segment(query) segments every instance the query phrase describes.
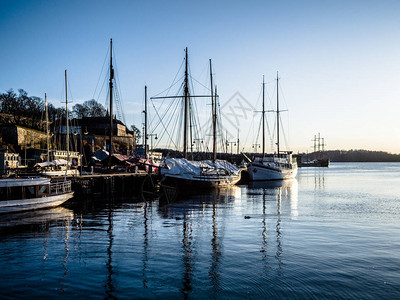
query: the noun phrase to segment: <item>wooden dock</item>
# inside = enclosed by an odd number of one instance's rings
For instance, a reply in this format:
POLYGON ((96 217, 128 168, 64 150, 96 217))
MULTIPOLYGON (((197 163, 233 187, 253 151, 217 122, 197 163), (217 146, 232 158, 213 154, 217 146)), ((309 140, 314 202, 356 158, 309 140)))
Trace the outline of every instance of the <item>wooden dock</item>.
POLYGON ((157 182, 157 174, 149 174, 143 171, 142 172, 132 173, 118 173, 96 174, 88 174, 77 176, 72 176, 67 178, 72 181, 72 188, 76 195, 82 195, 95 197, 113 195, 136 196, 141 197, 143 194, 143 189, 150 190, 154 187, 154 183, 157 182))

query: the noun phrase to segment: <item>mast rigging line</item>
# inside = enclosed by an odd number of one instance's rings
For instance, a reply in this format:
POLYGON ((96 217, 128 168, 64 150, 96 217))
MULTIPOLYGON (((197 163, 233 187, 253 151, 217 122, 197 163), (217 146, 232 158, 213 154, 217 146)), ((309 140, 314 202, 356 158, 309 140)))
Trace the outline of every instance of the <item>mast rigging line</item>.
MULTIPOLYGON (((167 130, 162 122, 160 122, 163 127, 165 131, 168 135, 172 142, 175 146, 176 148, 176 144, 172 141, 172 139, 167 130)), ((153 107, 156 113, 160 120, 161 120, 161 118, 156 108, 155 107, 153 101, 152 103, 153 107)))
POLYGON ((113 53, 113 57, 114 63, 113 62, 115 77, 114 75, 115 89, 115 97, 117 110, 119 117, 120 121, 122 119, 125 125, 127 125, 123 109, 123 102, 121 90, 118 70, 118 66, 116 58, 116 53, 114 49, 113 53))
POLYGON ((167 94, 168 94, 171 88, 182 80, 183 77, 184 79, 184 76, 182 76, 178 79, 180 80, 176 80, 177 77, 180 72, 185 61, 185 59, 183 59, 181 64, 173 80, 171 85, 166 89, 155 95, 156 96, 157 96, 166 92, 167 90, 167 94))
POLYGON ((96 86, 95 91, 94 91, 92 99, 95 99, 95 95, 98 87, 98 85, 102 76, 102 75, 106 61, 109 56, 108 53, 109 55, 110 45, 107 50, 107 51, 103 64, 96 86))
MULTIPOLYGON (((174 118, 171 117, 166 125, 163 124, 161 119, 155 128, 154 128, 152 132, 154 132, 158 127, 158 125, 162 123, 162 124, 164 128, 168 128, 170 124, 174 118)), ((162 134, 158 139, 157 145, 159 144, 164 136, 165 132, 169 132, 165 130, 162 134)), ((170 116, 173 116, 179 106, 180 105, 175 105, 175 109, 171 112, 170 116)), ((163 117, 164 118, 168 112, 169 111, 166 111, 163 117)), ((173 106, 171 104, 168 110, 173 106)), ((176 122, 175 125, 176 127, 176 122)))
MULTIPOLYGON (((161 121, 162 123, 162 121, 167 114, 171 106, 174 104, 175 100, 174 100, 168 103, 167 109, 164 113, 163 116, 159 121, 153 130, 154 132, 158 126, 161 121)), ((152 127, 153 123, 155 120, 155 118, 152 118, 150 122, 150 126, 148 127, 152 127)), ((152 98, 150 98, 150 99, 152 103, 152 107, 153 105, 154 110, 157 110, 155 106, 152 98)), ((178 91, 179 93, 183 87, 183 83, 178 91)), ((164 106, 164 102, 166 101, 162 101, 160 107, 164 106)))

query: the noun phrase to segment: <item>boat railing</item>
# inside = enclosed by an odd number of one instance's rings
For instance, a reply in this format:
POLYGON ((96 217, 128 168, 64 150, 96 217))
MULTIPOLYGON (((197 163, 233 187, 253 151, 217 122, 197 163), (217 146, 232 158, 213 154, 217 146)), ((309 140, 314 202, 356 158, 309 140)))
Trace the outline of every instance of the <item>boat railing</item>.
POLYGON ((71 181, 57 181, 59 182, 54 182, 50 183, 50 194, 60 194, 69 193, 72 191, 71 186, 71 181))

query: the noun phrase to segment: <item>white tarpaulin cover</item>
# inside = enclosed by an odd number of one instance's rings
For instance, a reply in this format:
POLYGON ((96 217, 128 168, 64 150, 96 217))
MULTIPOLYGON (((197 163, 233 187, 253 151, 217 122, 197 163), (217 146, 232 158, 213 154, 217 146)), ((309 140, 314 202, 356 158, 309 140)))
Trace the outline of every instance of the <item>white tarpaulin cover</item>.
MULTIPOLYGON (((44 167, 57 166, 63 166, 67 165, 67 161, 63 159, 59 159, 49 162, 47 161, 42 163, 38 163, 34 166, 44 167)), ((71 165, 71 162, 68 162, 68 165, 71 165)))
POLYGON ((239 174, 240 170, 239 168, 226 161, 220 160, 216 160, 214 164, 211 160, 195 161, 189 161, 183 158, 169 158, 164 160, 164 166, 161 170, 161 174, 182 175, 201 175, 202 173, 213 174, 235 175, 239 174))

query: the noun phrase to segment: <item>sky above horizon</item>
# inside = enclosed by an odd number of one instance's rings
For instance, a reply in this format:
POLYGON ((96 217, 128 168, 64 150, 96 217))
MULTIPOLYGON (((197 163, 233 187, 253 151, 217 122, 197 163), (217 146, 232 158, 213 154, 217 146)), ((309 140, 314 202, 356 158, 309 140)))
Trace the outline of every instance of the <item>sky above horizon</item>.
MULTIPOLYGON (((0 92, 22 88, 30 95, 42 97, 47 93, 49 101, 56 106, 61 106, 64 99, 64 69, 68 69, 68 76, 72 105, 94 98, 105 106, 107 98, 106 92, 98 93, 99 77, 107 54, 110 38, 113 39, 122 105, 127 125, 133 124, 140 128, 143 120, 144 85, 148 86, 149 97, 158 94, 170 86, 182 63, 185 47, 189 48, 191 75, 204 85, 208 84, 208 60, 212 58, 224 124, 230 140, 234 140, 238 127, 241 142, 245 143, 247 152, 256 142, 259 114, 252 112, 261 109, 261 77, 265 75, 268 109, 275 109, 276 75, 279 70, 281 101, 281 108, 289 111, 281 115, 286 142, 281 148, 301 152, 312 151, 313 137, 319 133, 324 137, 327 149, 356 149, 379 150, 400 154, 400 127, 398 122, 400 109, 400 1, 206 1, 54 1, 15 1, 1 0, 0 5, 0 64, 0 92)), ((273 116, 268 115, 271 132, 274 126, 273 116)), ((267 150, 271 150, 272 144, 268 143, 267 150)))

